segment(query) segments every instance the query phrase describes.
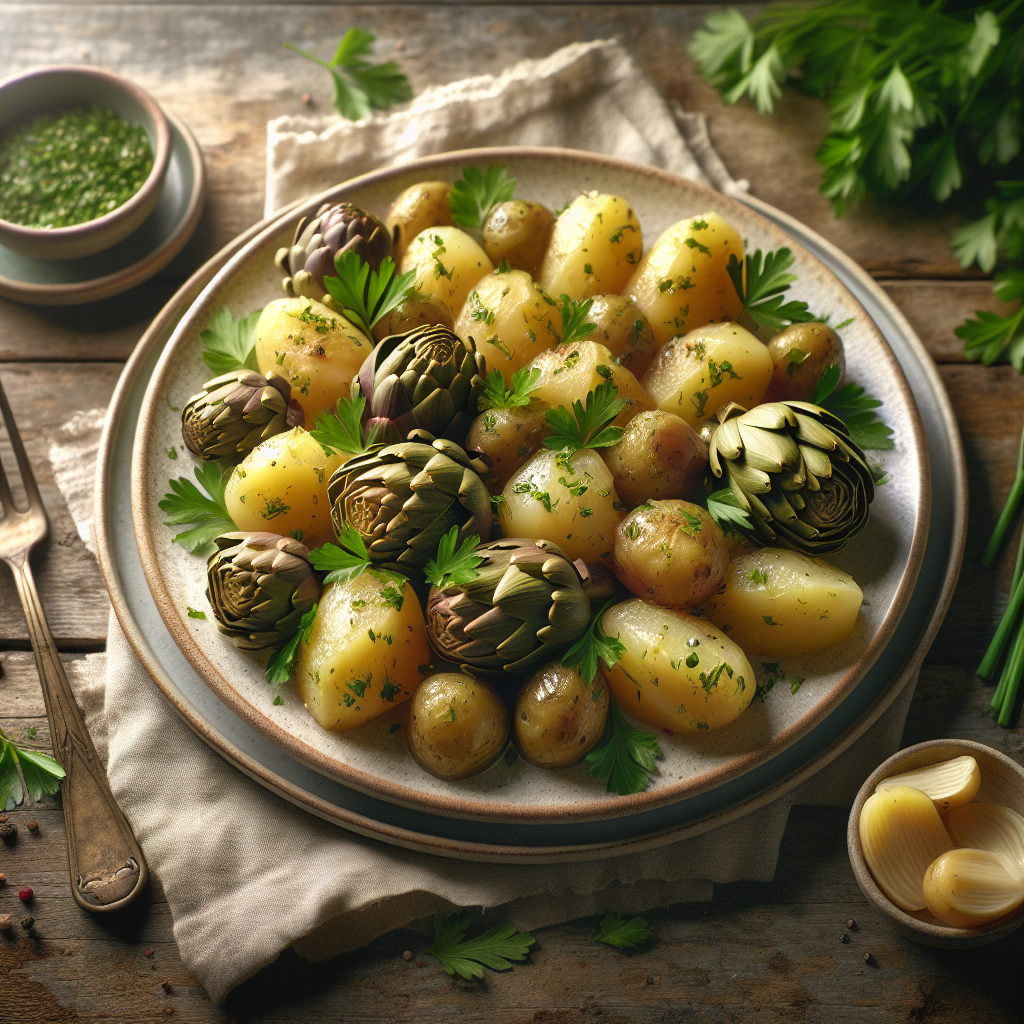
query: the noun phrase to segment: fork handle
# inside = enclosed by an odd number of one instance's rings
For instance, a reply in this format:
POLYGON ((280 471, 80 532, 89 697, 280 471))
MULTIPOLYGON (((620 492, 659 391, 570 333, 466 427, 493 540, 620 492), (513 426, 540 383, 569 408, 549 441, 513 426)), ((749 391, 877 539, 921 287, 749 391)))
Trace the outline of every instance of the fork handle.
POLYGON ((24 609, 41 684, 54 753, 67 774, 61 786, 72 894, 79 906, 91 912, 112 912, 130 903, 148 882, 148 867, 128 823, 115 800, 62 665, 41 606, 26 552, 18 556, 8 559, 24 609))

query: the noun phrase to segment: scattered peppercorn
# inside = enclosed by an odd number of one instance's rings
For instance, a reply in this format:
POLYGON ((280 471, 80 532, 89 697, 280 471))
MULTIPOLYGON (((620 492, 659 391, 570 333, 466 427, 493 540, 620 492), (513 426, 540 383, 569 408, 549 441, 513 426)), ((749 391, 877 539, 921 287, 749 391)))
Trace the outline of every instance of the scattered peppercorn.
POLYGON ((403 959, 407 961, 411 960, 412 955, 411 951, 407 950, 403 952, 403 959))
POLYGON ((153 951, 151 950, 147 950, 144 952, 144 956, 148 958, 153 956, 153 951))
POLYGON ((646 984, 648 985, 652 985, 654 984, 654 980, 653 976, 648 975, 646 979, 646 984))
POLYGON ((842 943, 847 944, 851 941, 849 937, 846 933, 841 933, 839 938, 842 943))
POLYGON ((170 1006, 166 1006, 164 1009, 165 1014, 169 1015, 173 1015, 174 1012, 174 1008, 170 1006))
POLYGON ((7 932, 11 931, 13 928, 13 918, 11 914, 0 915, 0 931, 7 932))
POLYGON ((173 986, 166 980, 161 983, 161 986, 165 993, 169 995, 173 993, 173 986))
POLYGON ((7 878, 5 873, 0 873, 0 887, 5 886, 7 882, 7 878))
POLYGON ((34 896, 34 893, 31 887, 24 887, 19 892, 19 897, 24 903, 32 900, 34 896))
POLYGON ((34 820, 27 821, 27 826, 28 830, 32 833, 38 833, 39 829, 39 825, 38 821, 34 820))
POLYGON ((30 931, 34 925, 34 918, 31 916, 25 916, 20 920, 20 924, 22 928, 26 931, 30 931))
POLYGON ((846 927, 851 930, 857 930, 857 924, 855 920, 849 919, 846 923, 846 927))
POLYGON ((0 840, 7 846, 12 847, 17 843, 18 837, 18 830, 16 824, 7 822, 0 825, 0 840))
POLYGON ((874 958, 870 952, 866 952, 863 956, 864 961, 869 964, 874 962, 874 958))

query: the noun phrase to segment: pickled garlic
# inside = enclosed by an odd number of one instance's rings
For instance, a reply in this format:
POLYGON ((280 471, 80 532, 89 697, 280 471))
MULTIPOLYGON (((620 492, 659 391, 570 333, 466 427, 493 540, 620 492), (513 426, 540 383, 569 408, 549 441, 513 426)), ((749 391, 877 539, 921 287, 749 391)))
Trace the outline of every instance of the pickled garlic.
POLYGON ((953 927, 975 927, 995 921, 1016 909, 1024 900, 1024 879, 1010 872, 1006 860, 1000 855, 987 850, 969 849, 953 849, 937 858, 928 868, 922 885, 927 909, 939 920, 953 927))
POLYGON ((926 905, 923 888, 924 873, 938 857, 952 849, 953 845, 931 798, 918 789, 898 785, 875 793, 864 803, 859 820, 859 830, 864 856, 873 878, 891 902, 906 911, 923 910, 926 905))
POLYGON ((1018 876, 1024 876, 1024 817, 1008 807, 990 803, 972 803, 951 811, 946 821, 948 832, 957 846, 989 851, 1004 857, 1010 870, 1018 876))
POLYGON ((965 755, 883 779, 876 787, 876 793, 898 786, 908 786, 923 792, 934 801, 937 810, 942 814, 971 802, 978 791, 980 784, 980 771, 976 761, 972 756, 965 755))

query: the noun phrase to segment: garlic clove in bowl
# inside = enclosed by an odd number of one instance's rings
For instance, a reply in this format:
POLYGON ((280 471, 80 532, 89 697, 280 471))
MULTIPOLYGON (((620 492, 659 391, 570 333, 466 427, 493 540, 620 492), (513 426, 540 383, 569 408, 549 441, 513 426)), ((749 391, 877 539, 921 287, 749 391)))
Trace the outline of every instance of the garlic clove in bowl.
POLYGON ((1024 877, 1024 818, 1014 810, 999 804, 976 802, 952 810, 946 820, 947 830, 957 846, 987 851, 1003 856, 1009 869, 1015 874, 1024 877))
POLYGON ((931 798, 940 814, 967 804, 977 795, 981 781, 981 774, 976 759, 968 755, 964 755, 886 778, 876 785, 876 793, 898 786, 907 786, 921 791, 931 798))
POLYGON ((1013 911, 1024 902, 1024 879, 1012 872, 1004 857, 990 851, 960 848, 951 850, 937 858, 928 868, 923 881, 924 898, 928 909, 939 921, 954 927, 976 927, 993 922, 1013 911))

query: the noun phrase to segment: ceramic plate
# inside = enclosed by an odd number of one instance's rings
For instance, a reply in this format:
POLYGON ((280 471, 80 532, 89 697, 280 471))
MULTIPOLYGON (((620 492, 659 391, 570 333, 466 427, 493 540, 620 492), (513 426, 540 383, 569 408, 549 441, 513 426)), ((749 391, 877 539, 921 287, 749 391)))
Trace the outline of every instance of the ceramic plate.
POLYGON ((358 792, 425 813, 486 822, 544 823, 597 821, 648 812, 725 787, 790 750, 851 695, 884 650, 905 611, 921 567, 928 530, 931 495, 926 443, 913 396, 896 358, 866 311, 827 268, 779 227, 741 203, 668 173, 582 153, 550 150, 496 150, 436 157, 357 179, 304 203, 261 231, 224 265, 186 312, 156 365, 143 402, 135 439, 132 470, 132 512, 144 575, 165 627, 190 664, 226 707, 293 757, 358 792), (815 658, 789 659, 783 663, 790 677, 807 679, 795 695, 781 685, 763 702, 757 701, 731 726, 704 735, 659 737, 665 755, 658 778, 647 792, 624 798, 611 795, 580 766, 555 773, 504 760, 484 774, 459 783, 446 783, 423 773, 406 754, 401 732, 389 728, 403 719, 401 707, 347 734, 326 733, 307 715, 292 686, 284 688, 285 705, 275 706, 260 663, 241 653, 217 632, 205 598, 205 565, 176 546, 157 506, 170 478, 190 470, 187 462, 168 455, 181 450, 179 409, 206 379, 199 334, 223 303, 238 317, 281 295, 279 276, 271 261, 276 248, 289 243, 295 222, 327 199, 353 201, 382 216, 399 191, 420 179, 456 179, 464 162, 504 164, 519 181, 518 193, 559 208, 582 190, 594 188, 628 197, 637 213, 648 243, 675 220, 716 210, 740 230, 749 249, 793 248, 799 281, 795 294, 836 323, 853 319, 843 331, 849 375, 883 401, 882 414, 895 431, 896 449, 871 455, 890 478, 877 492, 868 529, 833 560, 861 583, 866 601, 855 631, 846 642, 815 658), (187 617, 188 607, 206 609, 207 621, 187 617))
POLYGON ((113 247, 95 255, 62 261, 32 259, 0 245, 0 296, 22 302, 39 305, 68 305, 94 301, 122 293, 153 276, 177 255, 194 232, 202 213, 205 200, 205 177, 201 151, 186 126, 169 112, 164 111, 172 132, 172 151, 161 196, 153 211, 137 230, 113 247))

